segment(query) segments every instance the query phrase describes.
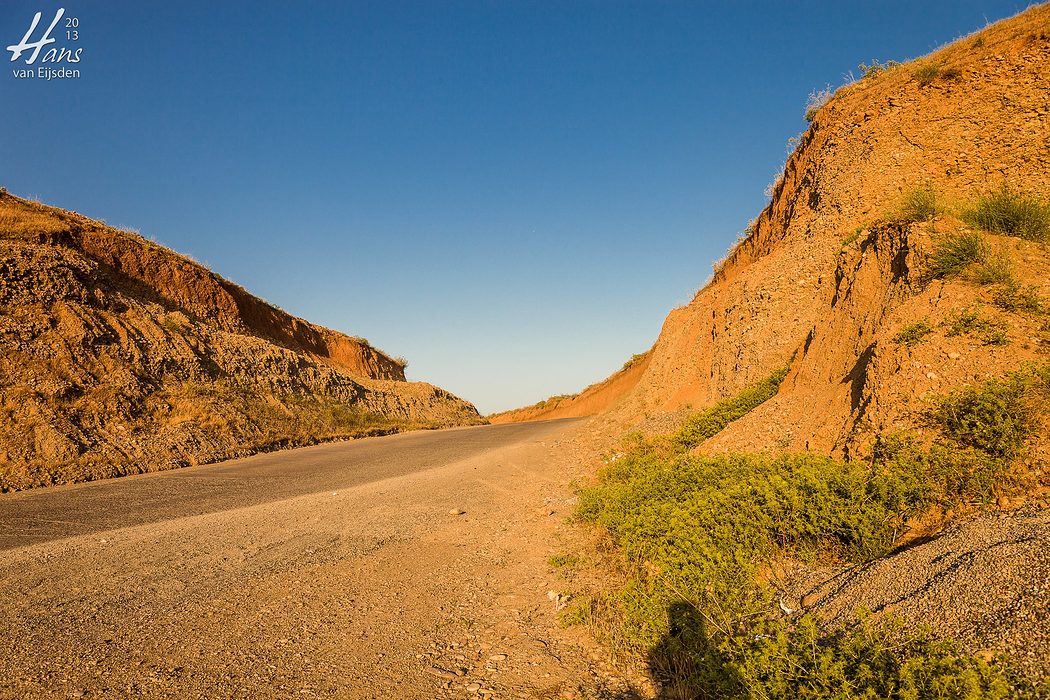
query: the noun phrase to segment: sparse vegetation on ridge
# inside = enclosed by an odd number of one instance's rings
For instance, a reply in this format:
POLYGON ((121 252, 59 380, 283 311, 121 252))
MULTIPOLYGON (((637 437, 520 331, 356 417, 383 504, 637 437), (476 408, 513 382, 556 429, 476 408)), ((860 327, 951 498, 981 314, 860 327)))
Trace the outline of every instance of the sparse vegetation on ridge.
POLYGON ((921 87, 925 87, 939 80, 944 81, 958 80, 962 75, 958 69, 950 67, 943 67, 937 63, 922 63, 913 70, 912 75, 921 87))
POLYGON ((640 362, 647 356, 647 352, 643 352, 641 353, 637 353, 631 356, 622 366, 621 371, 626 371, 640 362))
POLYGON ((870 78, 874 78, 882 74, 900 66, 902 64, 895 60, 889 60, 884 63, 880 63, 877 59, 872 59, 871 64, 861 63, 857 66, 861 73, 862 79, 870 78))
POLYGON ((926 86, 933 83, 941 73, 941 69, 938 63, 923 63, 914 69, 912 74, 920 86, 926 86))
POLYGON ((980 233, 972 231, 966 231, 942 237, 937 243, 932 256, 930 267, 930 276, 935 279, 941 279, 960 275, 974 264, 984 262, 991 253, 991 248, 980 233))
POLYGON ((744 416, 759 405, 775 395, 788 370, 785 368, 776 372, 757 384, 732 397, 724 399, 713 406, 689 418, 681 428, 671 437, 671 443, 678 449, 684 451, 695 447, 724 429, 728 424, 744 416))
POLYGON ((930 184, 926 183, 905 193, 900 214, 901 220, 918 222, 929 221, 942 212, 942 208, 937 190, 930 184))
POLYGON ((41 211, 30 205, 24 205, 19 207, 11 206, 0 208, 0 238, 10 238, 23 239, 31 236, 55 234, 69 230, 69 224, 63 217, 57 216, 48 211, 41 211))
POLYGON ((804 115, 807 122, 811 122, 815 119, 817 112, 827 104, 833 96, 833 91, 829 85, 824 90, 813 90, 807 99, 805 113, 804 115))
POLYGON ((928 335, 934 330, 928 319, 924 318, 914 323, 904 327, 894 338, 895 342, 911 347, 925 341, 928 335))
POLYGON ((962 218, 973 226, 994 233, 1022 238, 1030 241, 1045 242, 1050 241, 1050 203, 1043 198, 1015 191, 1005 185, 998 190, 979 197, 973 205, 962 212, 962 218))

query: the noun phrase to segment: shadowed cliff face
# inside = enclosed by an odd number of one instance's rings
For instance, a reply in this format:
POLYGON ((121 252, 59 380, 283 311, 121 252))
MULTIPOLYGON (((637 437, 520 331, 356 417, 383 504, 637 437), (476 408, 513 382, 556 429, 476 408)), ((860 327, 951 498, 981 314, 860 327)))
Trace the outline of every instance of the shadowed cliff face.
POLYGON ((0 486, 7 489, 117 475, 216 460, 272 447, 416 427, 477 423, 481 420, 471 405, 429 384, 404 382, 403 365, 362 341, 288 315, 195 263, 137 235, 113 229, 80 216, 6 195, 0 196, 0 414, 7 437, 0 447, 0 486))

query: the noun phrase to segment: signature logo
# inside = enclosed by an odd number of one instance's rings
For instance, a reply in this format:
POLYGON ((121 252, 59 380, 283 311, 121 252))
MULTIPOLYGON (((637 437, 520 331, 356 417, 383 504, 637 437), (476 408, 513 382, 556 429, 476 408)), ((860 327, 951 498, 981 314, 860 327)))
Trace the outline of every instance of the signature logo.
MULTIPOLYGON (((49 26, 39 40, 31 41, 42 17, 42 12, 37 12, 20 43, 5 48, 12 53, 11 62, 19 60, 26 51, 33 51, 24 62, 29 66, 35 63, 44 47, 57 43, 56 39, 52 37, 52 33, 62 20, 65 12, 65 8, 59 8, 49 26)), ((71 49, 64 46, 59 48, 53 47, 47 50, 41 59, 41 63, 80 63, 82 48, 71 49)), ((66 39, 70 41, 77 41, 79 37, 78 29, 79 25, 79 18, 67 17, 64 26, 66 30, 66 39)))

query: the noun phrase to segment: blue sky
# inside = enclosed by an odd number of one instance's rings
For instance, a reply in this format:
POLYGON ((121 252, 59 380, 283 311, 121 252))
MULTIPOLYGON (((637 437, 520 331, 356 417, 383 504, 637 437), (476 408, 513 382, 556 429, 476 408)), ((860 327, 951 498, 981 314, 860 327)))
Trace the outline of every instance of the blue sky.
POLYGON ((972 0, 861 2, 618 2, 611 0, 559 2, 155 2, 6 0, 0 6, 1 45, 18 43, 38 9, 47 24, 59 6, 79 21, 80 79, 47 82, 0 75, 0 183, 9 190, 141 231, 299 316, 367 339, 410 362, 409 378, 434 382, 474 402, 483 413, 526 404, 599 381, 654 341, 667 311, 688 301, 747 221, 765 205, 763 190, 784 161, 786 140, 804 129, 803 106, 810 91, 839 83, 862 61, 912 58, 1025 7, 1027 2, 972 0))

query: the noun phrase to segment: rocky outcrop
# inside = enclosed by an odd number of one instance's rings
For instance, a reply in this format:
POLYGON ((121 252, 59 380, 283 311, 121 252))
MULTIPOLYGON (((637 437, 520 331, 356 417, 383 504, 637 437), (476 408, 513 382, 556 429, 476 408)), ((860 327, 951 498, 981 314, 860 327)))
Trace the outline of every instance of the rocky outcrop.
POLYGON ((5 194, 0 197, 0 414, 5 438, 0 445, 0 488, 9 489, 118 475, 211 461, 273 447, 414 427, 455 425, 482 421, 473 406, 430 384, 404 382, 403 365, 362 341, 290 316, 193 262, 136 235, 5 194))
MULTIPOLYGON (((878 431, 910 425, 924 395, 1006 372, 1043 355, 1045 346, 1037 324, 1016 315, 1004 315, 987 303, 988 292, 970 284, 923 280, 924 263, 939 235, 966 227, 948 215, 931 224, 894 223, 906 192, 922 185, 936 188, 944 204, 957 209, 976 196, 1006 185, 1025 192, 1050 193, 1050 33, 1050 6, 1043 5, 911 64, 890 68, 841 89, 818 112, 787 163, 769 204, 693 301, 668 315, 645 373, 604 420, 623 429, 649 414, 706 406, 788 365, 791 370, 778 396, 710 441, 704 449, 807 449, 846 454, 878 431), (962 308, 979 303, 1009 327, 1009 346, 985 344, 974 338, 948 336, 939 324, 962 308), (919 348, 893 341, 903 326, 925 318, 937 329, 919 348), (935 63, 941 70, 932 82, 916 78, 915 67, 935 63)), ((1009 261, 1020 281, 1050 295, 1046 250, 1034 243, 988 237, 1009 261)))

